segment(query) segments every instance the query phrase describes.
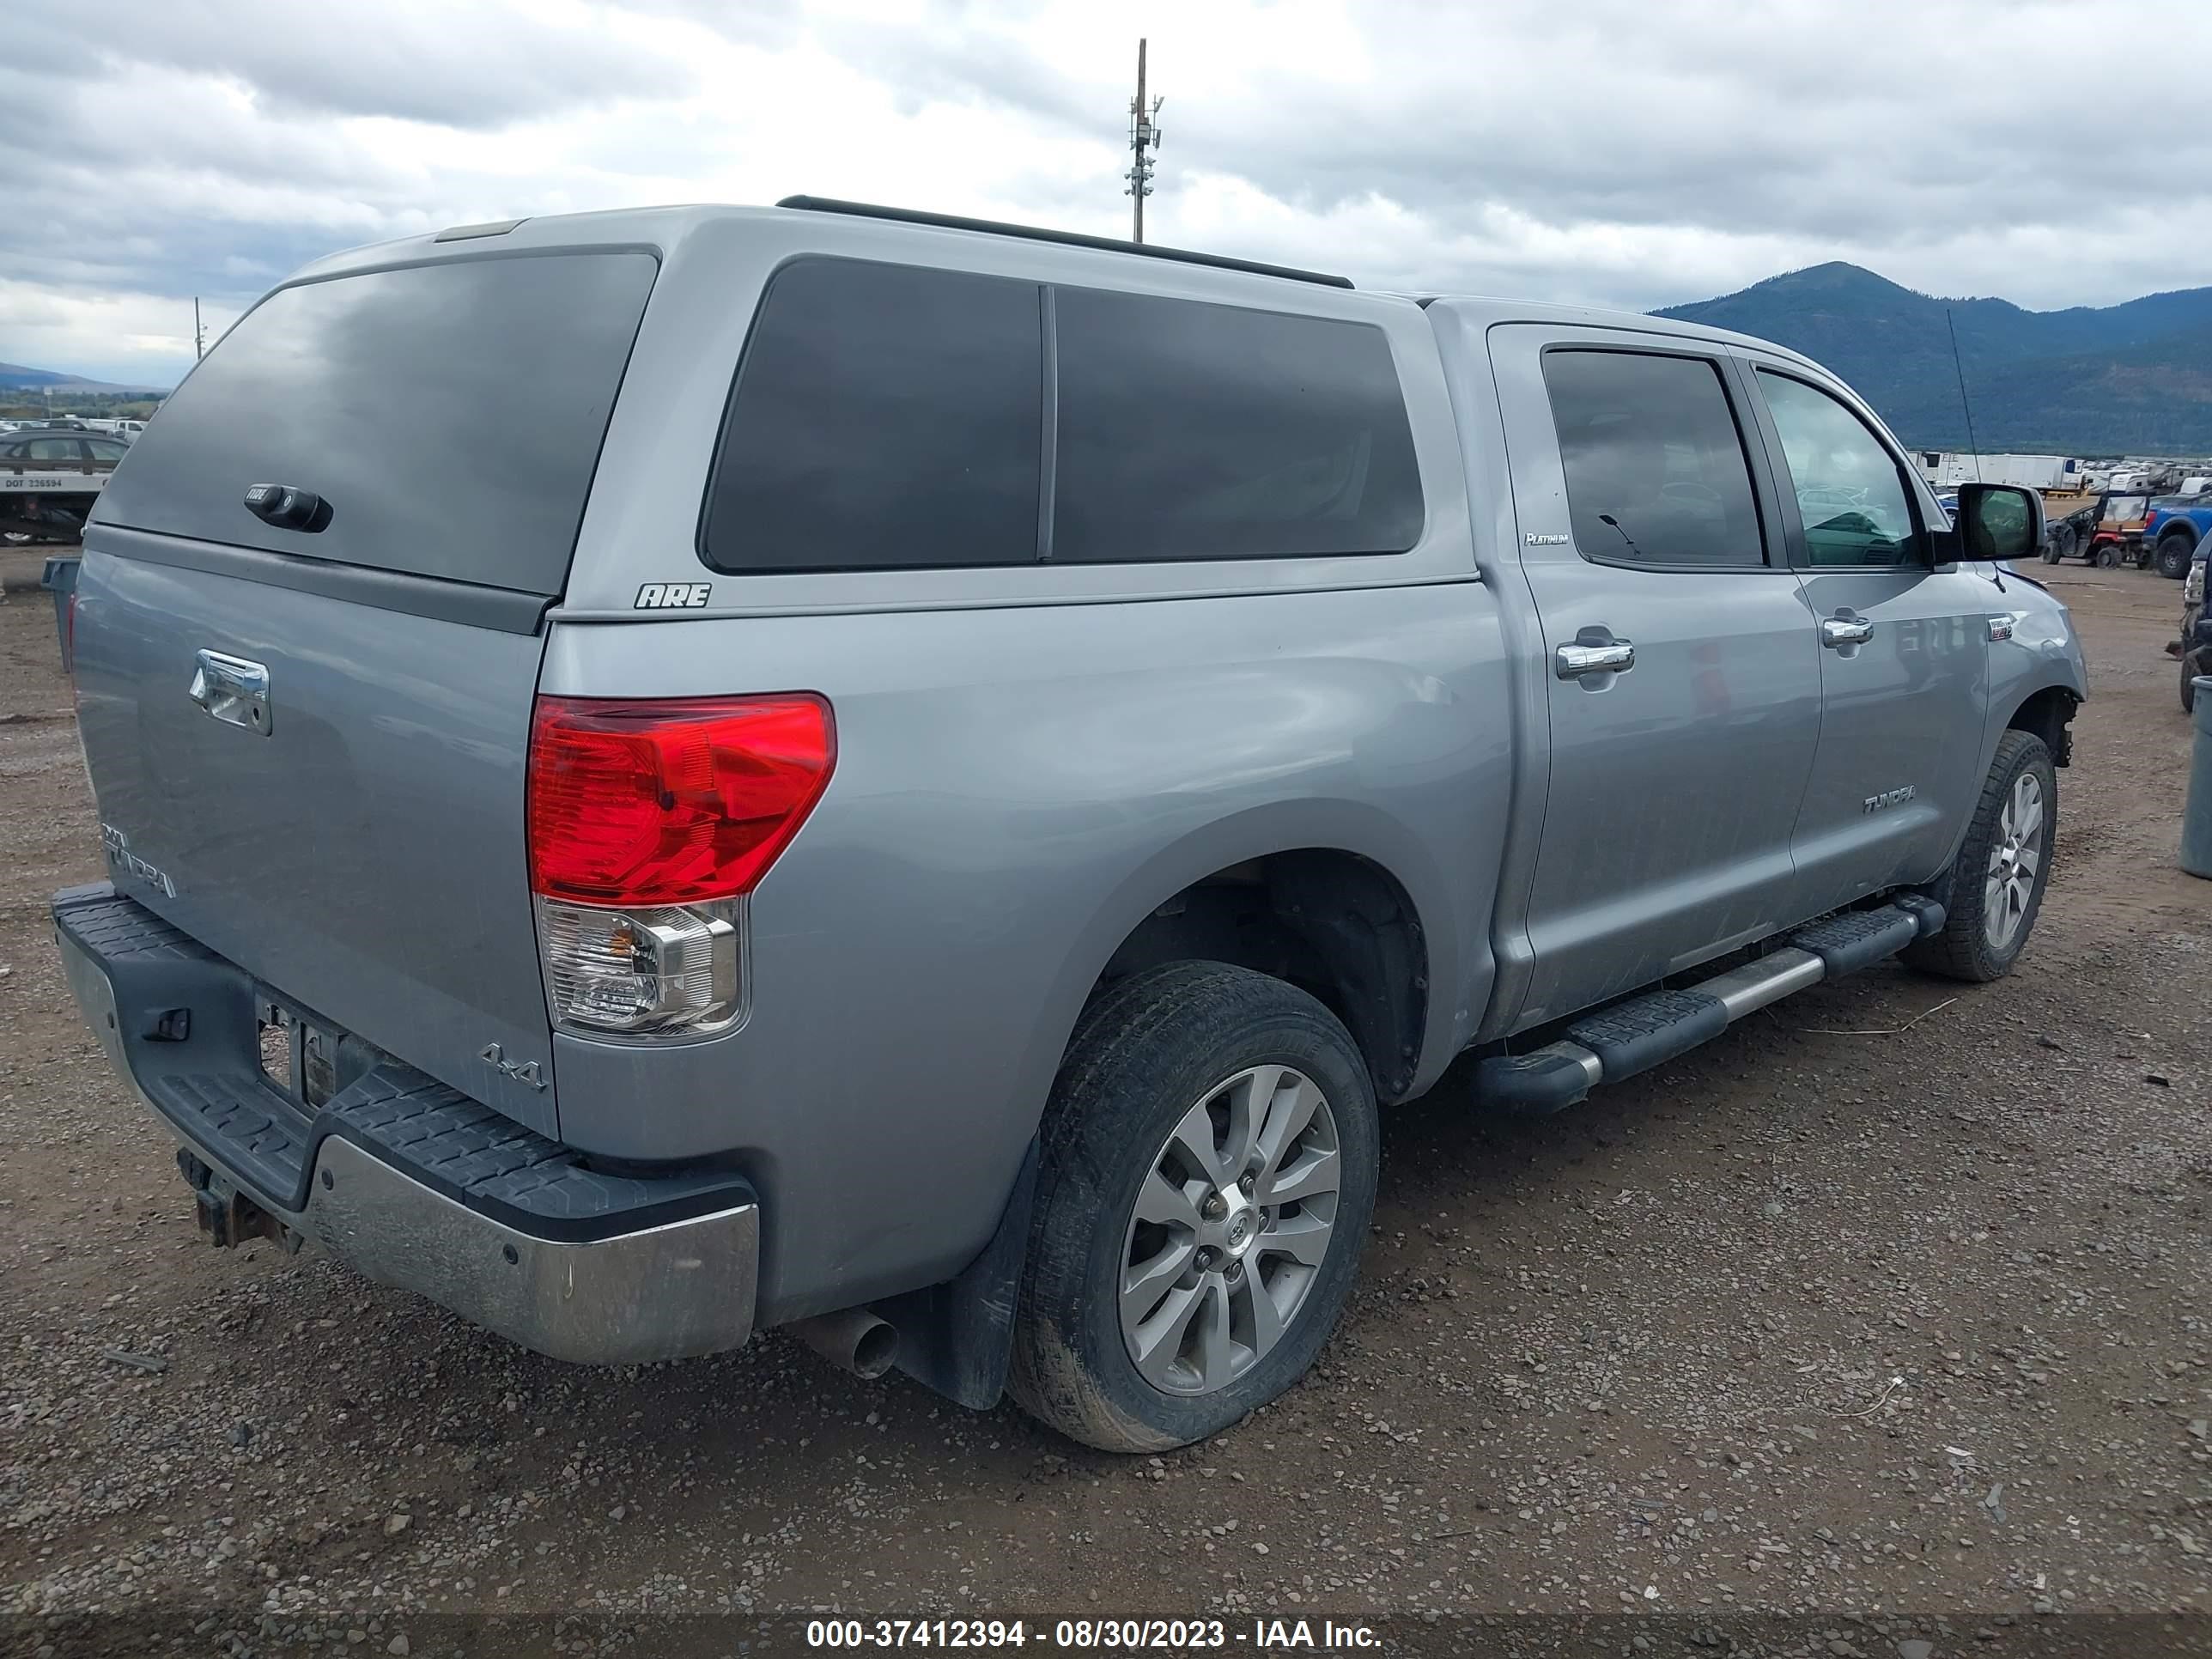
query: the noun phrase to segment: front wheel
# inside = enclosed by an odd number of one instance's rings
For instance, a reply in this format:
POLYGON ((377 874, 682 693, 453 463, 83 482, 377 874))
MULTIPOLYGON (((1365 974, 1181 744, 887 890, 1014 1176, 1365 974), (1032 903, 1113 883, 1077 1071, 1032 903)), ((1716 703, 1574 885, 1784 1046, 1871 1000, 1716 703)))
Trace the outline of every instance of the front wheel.
POLYGON ((1096 996, 1072 1039, 1046 1115, 1035 1210, 1017 1317, 1010 1391, 1033 1416, 1078 1441, 1113 1452, 1155 1452, 1203 1439, 1279 1396, 1310 1368, 1347 1303, 1375 1197, 1379 1140, 1376 1101, 1364 1061, 1340 1022, 1314 998, 1280 980, 1226 964, 1180 962, 1129 976, 1096 996))
POLYGON ((1947 977, 1972 982, 1992 981, 2009 973, 2032 931, 2048 880, 2056 826, 2057 782, 2050 752, 2040 738, 2025 731, 2004 732, 1959 854, 1936 890, 1947 912, 1942 930, 1905 948, 1909 964, 1947 977))

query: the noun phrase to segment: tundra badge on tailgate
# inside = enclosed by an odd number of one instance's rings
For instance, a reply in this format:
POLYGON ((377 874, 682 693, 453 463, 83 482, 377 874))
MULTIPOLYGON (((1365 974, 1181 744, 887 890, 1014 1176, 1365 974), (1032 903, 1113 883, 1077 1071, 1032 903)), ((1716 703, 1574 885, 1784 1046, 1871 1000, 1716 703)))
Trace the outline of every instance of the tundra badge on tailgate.
POLYGON ((668 583, 649 582, 641 586, 633 606, 637 609, 699 608, 708 605, 711 591, 711 583, 668 583))
POLYGON ((173 881, 166 872, 145 860, 130 852, 126 833, 112 824, 102 823, 100 826, 101 840, 112 863, 118 869, 149 884, 171 899, 178 897, 178 890, 173 881))

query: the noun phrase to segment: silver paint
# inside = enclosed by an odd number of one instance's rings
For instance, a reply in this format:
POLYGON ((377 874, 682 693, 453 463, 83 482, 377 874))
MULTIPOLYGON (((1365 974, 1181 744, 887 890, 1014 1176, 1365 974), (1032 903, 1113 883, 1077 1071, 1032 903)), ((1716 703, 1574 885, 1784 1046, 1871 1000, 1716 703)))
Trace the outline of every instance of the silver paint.
MULTIPOLYGON (((567 591, 539 637, 495 633, 131 559, 134 532, 90 530, 77 618, 81 717, 101 811, 176 887, 146 902, 287 994, 453 1085, 586 1152, 641 1159, 723 1155, 759 1187, 762 1322, 848 1305, 939 1280, 969 1262, 996 1226, 1083 1000, 1128 932, 1189 883, 1268 853, 1316 847, 1360 854, 1393 874, 1417 910, 1428 986, 1411 1091, 1428 1087, 1463 1046, 1559 1017, 1946 863, 2011 712, 2045 687, 2086 688, 2063 605, 1987 566, 1883 573, 1794 570, 1778 539, 1770 568, 1680 573, 1599 564, 1574 545, 1538 354, 1550 343, 1649 343, 1711 354, 1746 400, 1748 363, 1772 360, 1841 389, 1793 354, 1687 325, 1540 305, 1406 299, 953 230, 764 210, 685 209, 526 220, 500 238, 514 252, 607 244, 653 248, 663 263, 609 427, 567 591), (752 305, 775 266, 800 252, 846 254, 1352 319, 1385 331, 1405 389, 1428 511, 1416 546, 1389 556, 704 577, 694 549, 702 493, 752 305), (840 751, 830 792, 750 901, 745 1023, 708 1039, 658 1046, 550 1033, 523 864, 523 773, 532 695, 677 696, 799 690, 832 701, 840 751), (207 720, 178 690, 203 647, 265 664, 284 706, 265 739, 207 720), (1593 626, 1635 642, 1633 669, 1557 678, 1556 650, 1593 626), (671 611, 640 599, 696 570, 704 599, 671 611), (1850 610, 1870 637, 1824 649, 1818 620, 1850 610), (1921 785, 1897 810, 1863 810, 1902 774, 1921 785), (489 1043, 544 1089, 480 1059, 489 1043), (2009 641, 1988 637, 1996 611, 2019 617, 2009 641)), ((331 256, 312 276, 469 254, 426 238, 331 256)), ((1761 444, 1747 429, 1763 514, 1780 524, 1761 444)))

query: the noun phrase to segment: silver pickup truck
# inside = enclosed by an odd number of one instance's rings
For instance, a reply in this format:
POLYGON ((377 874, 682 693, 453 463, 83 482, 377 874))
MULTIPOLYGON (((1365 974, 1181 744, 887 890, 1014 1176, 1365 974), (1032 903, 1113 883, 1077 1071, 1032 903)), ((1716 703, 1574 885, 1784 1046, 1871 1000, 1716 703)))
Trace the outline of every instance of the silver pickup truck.
POLYGON ((2064 606, 2008 565, 2042 538, 2032 492, 1966 486, 1954 526, 1868 407, 1814 363, 1760 342, 1632 314, 1356 291, 1342 279, 1150 247, 798 198, 774 208, 637 211, 477 225, 328 258, 269 294, 200 362, 115 472, 88 531, 73 620, 78 714, 112 879, 55 896, 58 943, 92 1029, 176 1139, 200 1222, 216 1241, 307 1242, 546 1355, 611 1364, 719 1352, 783 1326, 863 1375, 896 1366, 970 1407, 1002 1397, 1095 1446, 1158 1449, 1203 1437, 1282 1392, 1313 1362, 1348 1298, 1377 1184, 1378 1109, 1429 1090, 1459 1055, 1466 1110, 1549 1112, 1682 1052, 1784 994, 1891 956, 1966 981, 2004 975, 2035 924, 2083 665, 2064 606))

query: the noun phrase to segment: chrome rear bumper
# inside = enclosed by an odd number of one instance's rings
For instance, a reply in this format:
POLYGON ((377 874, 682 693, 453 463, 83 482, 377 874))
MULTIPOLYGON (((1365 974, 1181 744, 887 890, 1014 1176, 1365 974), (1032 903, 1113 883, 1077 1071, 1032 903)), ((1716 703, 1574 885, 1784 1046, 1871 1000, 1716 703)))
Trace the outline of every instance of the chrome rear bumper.
MULTIPOLYGON (((189 1094, 165 1074, 142 1080, 147 1010, 118 1001, 117 971, 134 958, 163 975, 161 1004, 204 999, 191 1023, 196 1047, 236 1024, 219 1006, 238 970, 208 953, 180 954, 176 933, 149 914, 142 938, 131 928, 71 927, 66 909, 119 902, 79 890, 57 896, 57 940, 67 976, 84 1014, 118 1072, 209 1173, 209 1182, 224 1201, 241 1198, 283 1227, 316 1241, 367 1278, 423 1295, 474 1323, 549 1357, 585 1364, 634 1363, 717 1352, 743 1345, 753 1330, 759 1241, 759 1207, 749 1188, 732 1180, 722 1191, 686 1194, 695 1212, 665 1218, 667 1204, 642 1202, 641 1224, 624 1230, 619 1209, 604 1213, 591 1237, 578 1237, 561 1215, 496 1214, 440 1188, 388 1148, 367 1145, 347 1119, 343 1091, 293 1131, 309 1168, 288 1193, 250 1175, 222 1126, 271 1109, 252 1054, 210 1074, 210 1056, 194 1053, 189 1094), (253 1112, 206 1109, 212 1084, 228 1085, 253 1112), (181 1097, 200 1109, 196 1115, 177 1108, 181 1097)), ((565 1154, 557 1145, 532 1135, 532 1151, 565 1154)), ((650 1201, 652 1185, 623 1176, 650 1201)))
POLYGON ((580 1363, 629 1363, 710 1353, 739 1346, 750 1336, 757 1267, 758 1209, 753 1203, 582 1243, 544 1239, 476 1212, 416 1182, 349 1141, 331 1135, 322 1142, 308 1207, 295 1224, 365 1277, 426 1296, 471 1322, 543 1354, 580 1363))

